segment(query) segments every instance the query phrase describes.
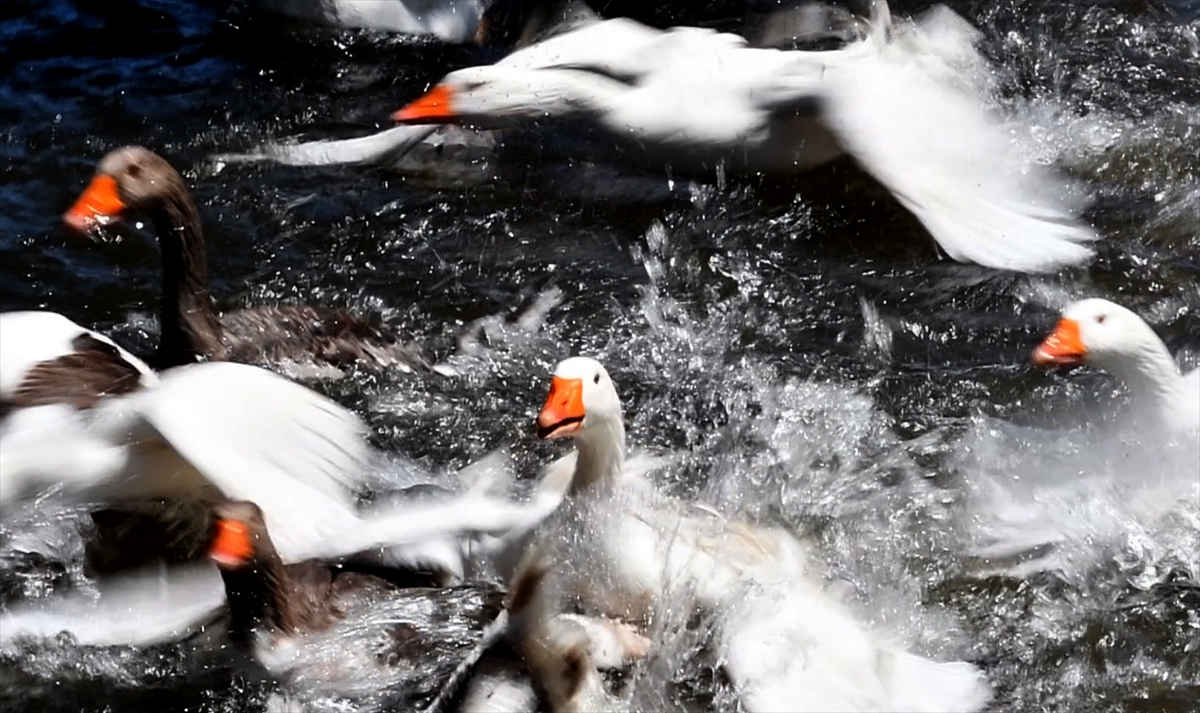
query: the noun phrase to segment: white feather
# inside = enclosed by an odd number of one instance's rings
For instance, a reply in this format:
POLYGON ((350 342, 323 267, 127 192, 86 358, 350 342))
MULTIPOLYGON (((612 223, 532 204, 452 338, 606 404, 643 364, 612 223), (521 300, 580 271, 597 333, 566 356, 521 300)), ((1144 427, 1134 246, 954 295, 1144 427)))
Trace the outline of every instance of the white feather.
POLYGON ((926 659, 876 640, 837 599, 806 580, 795 580, 789 584, 769 586, 741 598, 721 628, 728 673, 747 710, 757 713, 780 712, 810 713, 876 711, 909 711, 915 713, 979 711, 991 697, 989 688, 979 669, 965 662, 941 663, 926 659))
MULTIPOLYGON (((1055 194, 1059 189, 1054 179, 1038 166, 1022 167, 1015 158, 1016 151, 1001 127, 985 110, 987 97, 929 48, 929 43, 893 41, 856 61, 830 66, 826 77, 822 121, 848 152, 924 224, 941 248, 953 259, 1004 269, 1041 272, 1088 260, 1096 233, 1077 222, 1069 209, 1055 194)), ((966 49, 944 34, 936 41, 952 45, 946 51, 961 56, 966 49)))
POLYGON ((52 638, 63 632, 69 633, 78 645, 93 646, 137 645, 146 646, 181 638, 218 613, 224 603, 224 588, 220 575, 212 564, 205 562, 192 565, 150 569, 106 579, 99 586, 99 598, 77 593, 30 605, 19 606, 0 615, 0 643, 22 638, 52 638))
POLYGON ((293 143, 272 143, 261 146, 247 153, 230 153, 214 155, 211 159, 217 162, 237 163, 265 160, 293 166, 354 165, 372 165, 397 160, 413 147, 435 132, 437 126, 399 126, 365 136, 339 140, 322 140, 293 143))

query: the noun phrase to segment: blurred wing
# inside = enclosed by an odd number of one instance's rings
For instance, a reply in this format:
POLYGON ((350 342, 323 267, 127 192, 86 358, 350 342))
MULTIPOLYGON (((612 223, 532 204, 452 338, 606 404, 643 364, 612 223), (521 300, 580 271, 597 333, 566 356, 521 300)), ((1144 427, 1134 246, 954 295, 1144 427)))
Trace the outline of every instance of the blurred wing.
POLYGON ((544 508, 536 505, 525 505, 500 498, 477 496, 467 496, 442 500, 427 500, 386 507, 362 516, 360 521, 352 525, 345 531, 316 543, 307 556, 328 559, 336 559, 386 546, 472 533, 498 533, 526 527, 544 517, 544 508))
POLYGON ((134 395, 138 416, 229 497, 241 497, 242 484, 249 479, 267 482, 282 489, 275 495, 286 496, 289 483, 299 482, 343 503, 365 480, 369 447, 365 440, 365 425, 351 412, 319 394, 264 369, 236 363, 205 363, 165 372, 158 388, 134 395))
POLYGON ((224 604, 224 586, 218 571, 210 562, 183 566, 149 569, 105 580, 101 583, 99 599, 78 592, 33 606, 19 607, 0 615, 0 643, 20 638, 50 638, 67 631, 79 645, 94 646, 133 645, 144 646, 180 639, 210 620, 220 612, 224 604))
POLYGON ((132 443, 130 463, 119 482, 111 483, 107 492, 117 495, 161 497, 213 487, 228 499, 251 500, 261 506, 274 542, 285 562, 297 561, 326 539, 352 527, 357 521, 351 494, 365 481, 369 447, 364 438, 365 426, 355 415, 319 394, 264 369, 235 363, 204 363, 166 371, 158 387, 105 403, 95 425, 113 443, 132 443))
POLYGON ((1062 191, 1051 176, 1035 167, 1021 168, 1000 126, 985 114, 985 96, 967 87, 961 72, 957 77, 941 56, 929 51, 929 42, 939 41, 952 45, 945 51, 954 55, 953 64, 971 60, 962 39, 940 37, 904 44, 892 42, 877 53, 828 69, 822 119, 844 148, 922 222, 942 249, 953 259, 998 268, 1041 273, 1090 259, 1096 234, 1078 221, 1056 196, 1062 191))
POLYGON ((106 482, 118 474, 126 462, 126 447, 93 436, 87 427, 86 417, 69 404, 55 404, 15 410, 0 425, 0 512, 12 502, 32 496, 46 487, 63 484, 70 490, 86 489, 106 482))

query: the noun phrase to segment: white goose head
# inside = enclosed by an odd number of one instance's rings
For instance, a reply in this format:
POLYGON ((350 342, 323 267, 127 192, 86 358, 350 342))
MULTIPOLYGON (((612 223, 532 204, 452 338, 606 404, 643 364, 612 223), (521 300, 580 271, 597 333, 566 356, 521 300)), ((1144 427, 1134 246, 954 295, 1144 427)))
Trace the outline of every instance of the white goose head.
POLYGON ((606 370, 597 360, 585 357, 572 357, 561 362, 556 366, 548 395, 537 418, 538 435, 540 439, 569 438, 575 439, 579 452, 572 488, 576 492, 596 482, 610 482, 619 475, 624 459, 624 429, 620 402, 614 385, 606 370))
POLYGON ((620 401, 612 381, 604 367, 594 359, 586 357, 573 357, 560 362, 556 367, 549 393, 537 420, 539 438, 546 439, 570 437, 585 441, 594 434, 610 430, 614 424, 620 424, 622 417, 620 401))
POLYGON ((1089 363, 1105 369, 1124 382, 1134 400, 1150 406, 1170 430, 1192 430, 1200 427, 1200 380, 1195 373, 1183 377, 1166 346, 1150 326, 1132 311, 1107 300, 1092 298, 1075 302, 1067 307, 1054 331, 1033 351, 1032 360, 1035 365, 1048 366, 1089 363))
POLYGON ((1115 368, 1120 372, 1122 365, 1157 356, 1166 351, 1162 341, 1140 317, 1126 308, 1104 299, 1092 298, 1075 302, 1067 307, 1055 329, 1033 352, 1033 362, 1041 366, 1078 364, 1088 362, 1104 368, 1115 368))
POLYGON ((502 129, 532 120, 569 118, 585 113, 598 113, 611 105, 622 87, 618 82, 594 73, 563 68, 527 68, 504 65, 486 65, 465 68, 448 74, 425 94, 394 113, 391 118, 401 123, 414 124, 454 123, 483 128, 502 129))

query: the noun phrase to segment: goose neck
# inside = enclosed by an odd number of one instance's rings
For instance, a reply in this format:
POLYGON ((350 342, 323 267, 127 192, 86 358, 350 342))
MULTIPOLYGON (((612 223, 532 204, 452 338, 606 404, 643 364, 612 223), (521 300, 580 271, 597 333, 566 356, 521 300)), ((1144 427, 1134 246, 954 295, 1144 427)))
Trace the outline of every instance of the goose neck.
POLYGON ((181 186, 164 197, 161 205, 149 213, 162 249, 163 285, 160 313, 161 340, 159 350, 163 366, 175 366, 196 361, 200 357, 220 359, 224 356, 220 325, 209 294, 206 247, 200 226, 199 213, 186 188, 181 186))
POLYGON ((611 486, 619 478, 624 461, 625 451, 625 434, 623 424, 618 420, 593 427, 585 436, 577 438, 578 457, 571 489, 572 494, 611 486))
POLYGON ((248 566, 232 570, 221 568, 221 574, 224 582, 227 602, 231 617, 230 637, 237 646, 251 646, 256 632, 273 631, 290 634, 296 630, 296 618, 287 595, 290 580, 280 558, 276 555, 264 561, 257 561, 248 566))
POLYGON ((1182 380, 1175 362, 1161 340, 1156 337, 1146 340, 1139 351, 1118 358, 1101 360, 1099 365, 1123 382, 1134 400, 1143 404, 1157 406, 1159 412, 1170 412, 1179 398, 1182 380))

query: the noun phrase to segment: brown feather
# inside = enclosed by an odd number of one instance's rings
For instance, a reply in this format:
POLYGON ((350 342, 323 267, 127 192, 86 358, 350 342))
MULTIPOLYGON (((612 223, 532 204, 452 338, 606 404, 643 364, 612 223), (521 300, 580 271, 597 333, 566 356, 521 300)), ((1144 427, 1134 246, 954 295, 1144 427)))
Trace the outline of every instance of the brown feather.
POLYGON ((72 341, 74 352, 56 358, 38 363, 31 369, 9 400, 14 408, 59 404, 68 404, 78 409, 90 409, 105 396, 129 393, 140 388, 141 371, 123 358, 115 347, 86 334, 81 334, 72 341))
POLYGON ((312 360, 338 366, 364 362, 382 366, 399 365, 428 369, 429 365, 418 353, 363 319, 336 309, 306 305, 282 305, 252 308, 224 314, 219 317, 229 360, 248 362, 295 360, 312 360))

